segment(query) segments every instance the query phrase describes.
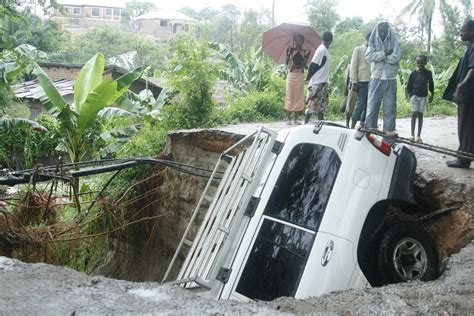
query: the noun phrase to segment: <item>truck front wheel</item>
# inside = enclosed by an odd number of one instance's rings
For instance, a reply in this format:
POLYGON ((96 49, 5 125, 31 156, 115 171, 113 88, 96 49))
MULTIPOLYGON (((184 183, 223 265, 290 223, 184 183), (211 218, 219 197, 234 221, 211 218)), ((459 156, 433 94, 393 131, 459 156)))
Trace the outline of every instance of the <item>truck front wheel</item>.
POLYGON ((438 254, 432 240, 422 227, 412 222, 398 222, 390 227, 383 236, 378 251, 378 265, 382 276, 386 284, 418 280, 426 281, 436 279, 439 274, 438 254))

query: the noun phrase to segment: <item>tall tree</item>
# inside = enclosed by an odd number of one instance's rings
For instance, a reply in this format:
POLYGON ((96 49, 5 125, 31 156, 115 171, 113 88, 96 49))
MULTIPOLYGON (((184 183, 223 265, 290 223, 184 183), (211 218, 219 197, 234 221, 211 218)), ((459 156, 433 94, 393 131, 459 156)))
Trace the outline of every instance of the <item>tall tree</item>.
POLYGON ((466 20, 472 19, 472 4, 471 0, 459 0, 463 9, 463 19, 466 20))
POLYGON ((200 20, 199 12, 192 8, 192 7, 187 6, 179 9, 178 12, 180 12, 188 16, 197 20, 200 20))
POLYGON ((131 2, 127 2, 125 7, 123 11, 122 12, 122 18, 124 18, 128 20, 130 20, 136 17, 157 9, 155 5, 153 3, 144 1, 135 1, 131 2))
POLYGON ((145 67, 150 66, 155 70, 163 70, 167 54, 166 46, 149 39, 138 34, 134 34, 134 36, 130 36, 131 33, 123 32, 107 26, 101 26, 93 29, 83 35, 77 37, 73 44, 63 50, 62 54, 49 58, 53 61, 62 61, 76 63, 84 63, 98 52, 102 53, 108 62, 115 61, 121 61, 122 65, 128 64, 128 68, 145 67))
POLYGON ((0 48, 4 49, 19 46, 23 44, 29 44, 42 51, 49 52, 59 51, 63 49, 65 43, 69 42, 69 34, 62 30, 61 26, 56 21, 45 19, 41 19, 27 10, 22 12, 19 12, 17 16, 4 16, 2 20, 0 20, 0 48))
POLYGON ((308 19, 311 25, 318 33, 322 33, 326 31, 333 31, 340 18, 338 14, 336 9, 337 1, 331 0, 308 0, 307 4, 308 14, 308 19))
POLYGON ((249 48, 254 47, 256 48, 261 46, 263 33, 267 29, 271 27, 268 23, 268 17, 265 15, 269 12, 258 12, 254 10, 249 10, 244 12, 242 20, 236 28, 234 39, 234 53, 237 53, 241 59, 249 49, 249 48))
POLYGON ((462 22, 462 15, 457 7, 450 4, 448 0, 441 0, 439 2, 443 28, 443 32, 442 36, 433 42, 433 50, 437 52, 433 57, 432 64, 439 69, 446 69, 457 60, 462 53, 463 46, 459 38, 459 32, 462 22))
POLYGON ((335 28, 335 33, 341 34, 346 32, 350 29, 360 30, 364 23, 363 18, 359 17, 349 17, 351 18, 346 18, 337 24, 335 28))
POLYGON ((215 24, 214 35, 213 37, 216 41, 227 44, 233 51, 234 45, 235 29, 239 18, 241 13, 235 5, 230 4, 226 4, 222 6, 222 11, 218 15, 213 21, 214 26, 215 24))
POLYGON ((436 4, 436 0, 412 0, 409 4, 403 8, 400 15, 405 15, 409 14, 411 17, 415 16, 419 19, 420 27, 422 31, 426 31, 427 37, 427 49, 428 55, 431 51, 432 29, 432 25, 433 15, 435 10, 436 4))

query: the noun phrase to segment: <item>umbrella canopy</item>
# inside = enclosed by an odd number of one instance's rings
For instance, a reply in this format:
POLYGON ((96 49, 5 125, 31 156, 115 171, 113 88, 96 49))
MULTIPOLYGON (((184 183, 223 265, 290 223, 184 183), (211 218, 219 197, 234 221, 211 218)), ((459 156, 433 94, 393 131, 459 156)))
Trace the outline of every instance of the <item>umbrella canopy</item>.
POLYGON ((305 40, 302 48, 310 51, 310 55, 308 61, 309 64, 314 54, 316 49, 322 42, 321 38, 312 27, 305 25, 283 23, 264 32, 263 37, 263 50, 273 58, 278 63, 283 65, 286 61, 286 52, 288 47, 294 47, 294 37, 299 34, 304 35, 305 40))

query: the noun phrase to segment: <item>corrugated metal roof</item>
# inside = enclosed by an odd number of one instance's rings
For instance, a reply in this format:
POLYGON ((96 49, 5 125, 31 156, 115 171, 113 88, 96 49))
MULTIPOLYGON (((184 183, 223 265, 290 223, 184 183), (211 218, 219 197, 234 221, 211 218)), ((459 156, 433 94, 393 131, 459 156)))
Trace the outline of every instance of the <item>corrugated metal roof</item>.
MULTIPOLYGON (((14 85, 12 88, 15 94, 15 97, 20 98, 33 99, 38 100, 44 95, 44 91, 40 84, 38 80, 34 80, 14 85)), ((62 96, 69 95, 73 95, 74 84, 74 80, 67 80, 61 79, 63 80, 54 80, 53 83, 56 88, 62 96)))
POLYGON ((198 21, 180 12, 175 11, 167 9, 160 9, 156 11, 151 11, 139 16, 134 19, 136 20, 153 19, 172 20, 180 20, 185 21, 196 22, 198 21))
POLYGON ((75 6, 88 6, 95 7, 93 6, 99 7, 120 8, 125 8, 126 0, 58 0, 57 2, 62 5, 75 6))

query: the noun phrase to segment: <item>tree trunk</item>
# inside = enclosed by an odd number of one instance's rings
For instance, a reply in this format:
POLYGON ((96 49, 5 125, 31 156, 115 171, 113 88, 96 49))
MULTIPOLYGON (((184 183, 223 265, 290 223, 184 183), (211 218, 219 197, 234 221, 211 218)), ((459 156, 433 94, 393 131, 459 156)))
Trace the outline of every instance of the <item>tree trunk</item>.
POLYGON ((431 41, 432 29, 431 31, 432 25, 432 18, 430 18, 428 19, 427 32, 427 52, 429 56, 431 49, 431 41))

